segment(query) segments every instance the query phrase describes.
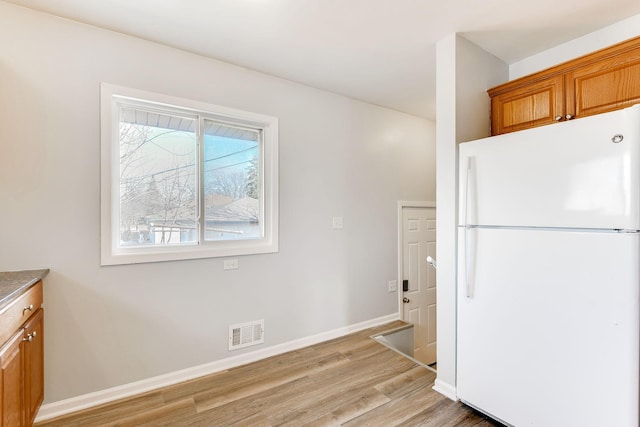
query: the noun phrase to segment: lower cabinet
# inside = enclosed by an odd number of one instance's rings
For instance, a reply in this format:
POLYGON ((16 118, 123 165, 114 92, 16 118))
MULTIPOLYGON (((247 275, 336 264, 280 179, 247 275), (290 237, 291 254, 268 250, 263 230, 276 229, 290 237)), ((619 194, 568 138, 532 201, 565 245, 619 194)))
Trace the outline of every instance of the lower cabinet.
POLYGON ((0 311, 0 337, 9 337, 0 344, 0 427, 13 427, 32 426, 44 396, 44 311, 41 307, 42 303, 42 286, 41 282, 30 289, 22 296, 0 311), (9 329, 14 331, 9 335, 9 329))
POLYGON ((24 406, 26 425, 32 425, 44 397, 44 321, 43 309, 39 309, 30 319, 25 325, 23 333, 24 371, 24 395, 25 399, 24 406))
POLYGON ((22 331, 18 331, 0 350, 0 373, 1 371, 0 385, 1 417, 2 427, 16 426, 20 426, 24 425, 23 419, 24 415, 24 406, 23 385, 24 379, 23 346, 22 341, 23 335, 22 331))

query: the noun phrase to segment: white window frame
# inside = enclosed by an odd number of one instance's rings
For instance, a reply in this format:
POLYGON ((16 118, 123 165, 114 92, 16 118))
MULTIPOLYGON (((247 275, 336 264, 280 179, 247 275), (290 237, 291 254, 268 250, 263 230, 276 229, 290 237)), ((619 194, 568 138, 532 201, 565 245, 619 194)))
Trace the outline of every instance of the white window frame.
POLYGON ((274 117, 177 97, 104 83, 101 83, 101 266, 113 265, 246 255, 278 252, 278 119, 274 117), (119 122, 118 103, 122 100, 137 102, 150 102, 160 106, 203 114, 232 123, 253 127, 262 130, 261 176, 262 192, 260 201, 262 214, 263 238, 252 240, 239 240, 209 241, 191 245, 181 245, 126 247, 119 247, 119 144, 119 122))

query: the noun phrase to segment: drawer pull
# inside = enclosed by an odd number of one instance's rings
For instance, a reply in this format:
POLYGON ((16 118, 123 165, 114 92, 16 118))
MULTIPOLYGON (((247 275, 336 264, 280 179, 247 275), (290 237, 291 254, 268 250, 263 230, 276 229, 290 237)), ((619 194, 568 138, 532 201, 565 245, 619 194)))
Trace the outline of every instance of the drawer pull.
POLYGON ((32 312, 34 307, 33 304, 31 304, 27 307, 23 308, 23 310, 22 314, 24 315, 26 311, 28 311, 32 312))
POLYGON ((27 334, 27 337, 22 339, 22 341, 27 342, 32 342, 33 340, 36 336, 37 335, 36 332, 34 332, 30 334, 27 334))

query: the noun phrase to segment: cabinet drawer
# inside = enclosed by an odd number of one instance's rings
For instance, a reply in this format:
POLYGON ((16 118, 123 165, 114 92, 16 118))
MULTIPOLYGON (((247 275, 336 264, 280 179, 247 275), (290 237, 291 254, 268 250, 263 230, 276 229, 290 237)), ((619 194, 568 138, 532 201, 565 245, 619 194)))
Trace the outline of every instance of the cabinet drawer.
POLYGON ((0 346, 5 342, 41 307, 43 300, 42 282, 39 281, 23 294, 17 298, 0 311, 0 346))

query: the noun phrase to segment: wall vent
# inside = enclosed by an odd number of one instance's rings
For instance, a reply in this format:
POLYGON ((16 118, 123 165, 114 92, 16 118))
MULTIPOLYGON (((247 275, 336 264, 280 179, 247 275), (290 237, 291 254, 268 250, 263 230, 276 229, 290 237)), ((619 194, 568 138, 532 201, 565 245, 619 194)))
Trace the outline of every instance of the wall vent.
POLYGON ((254 321, 240 324, 230 325, 229 330, 229 350, 234 350, 262 343, 264 342, 264 320, 254 321))

